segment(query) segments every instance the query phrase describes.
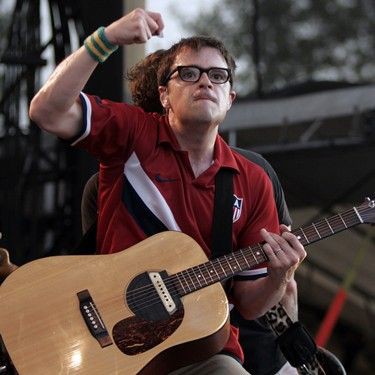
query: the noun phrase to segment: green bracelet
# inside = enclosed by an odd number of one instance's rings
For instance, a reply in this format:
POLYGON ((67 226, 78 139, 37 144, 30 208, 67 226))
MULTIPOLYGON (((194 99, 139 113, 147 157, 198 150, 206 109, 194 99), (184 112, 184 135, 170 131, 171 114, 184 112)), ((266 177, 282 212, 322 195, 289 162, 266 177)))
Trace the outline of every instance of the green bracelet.
POLYGON ((99 27, 96 31, 85 39, 84 44, 85 47, 90 56, 96 61, 102 64, 112 53, 118 49, 118 45, 113 45, 115 44, 110 43, 105 34, 105 27, 99 27))

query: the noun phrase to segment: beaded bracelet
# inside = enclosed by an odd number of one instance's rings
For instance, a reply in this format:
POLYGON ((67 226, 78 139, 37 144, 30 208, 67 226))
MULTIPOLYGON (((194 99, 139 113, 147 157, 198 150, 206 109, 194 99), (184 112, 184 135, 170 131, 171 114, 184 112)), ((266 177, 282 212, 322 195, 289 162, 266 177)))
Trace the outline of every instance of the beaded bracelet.
POLYGON ((115 45, 109 42, 104 32, 105 28, 100 26, 96 31, 85 39, 84 44, 85 47, 90 56, 96 61, 102 64, 112 53, 118 49, 118 45, 115 45))

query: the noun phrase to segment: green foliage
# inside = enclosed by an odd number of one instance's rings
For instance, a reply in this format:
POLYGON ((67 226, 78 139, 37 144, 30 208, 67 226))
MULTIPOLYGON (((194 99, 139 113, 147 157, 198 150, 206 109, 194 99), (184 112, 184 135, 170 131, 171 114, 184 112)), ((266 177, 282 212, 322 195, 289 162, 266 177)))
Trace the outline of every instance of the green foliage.
MULTIPOLYGON (((375 0, 259 0, 257 31, 259 42, 259 71, 262 77, 263 89, 266 91, 309 80, 342 80, 356 82, 373 81, 375 76, 375 0)), ((223 40, 228 48, 240 62, 238 76, 241 83, 240 91, 244 94, 255 90, 255 71, 253 47, 254 40, 253 25, 255 0, 221 0, 213 8, 192 20, 181 19, 184 27, 195 34, 213 35, 223 40)))

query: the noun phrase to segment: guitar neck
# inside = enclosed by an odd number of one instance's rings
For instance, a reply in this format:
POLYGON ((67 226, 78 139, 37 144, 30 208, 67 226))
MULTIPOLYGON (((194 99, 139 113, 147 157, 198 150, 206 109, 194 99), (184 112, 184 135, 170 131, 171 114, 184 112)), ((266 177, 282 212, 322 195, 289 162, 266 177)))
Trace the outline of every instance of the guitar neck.
MULTIPOLYGON (((244 248, 232 253, 182 271, 175 274, 177 281, 177 287, 181 296, 188 294, 205 287, 224 280, 246 270, 251 269, 269 260, 264 252, 261 243, 258 244, 244 248)), ((354 207, 346 211, 328 218, 326 218, 303 228, 301 227, 292 231, 304 246, 306 246, 362 223, 361 212, 361 207, 354 207)))

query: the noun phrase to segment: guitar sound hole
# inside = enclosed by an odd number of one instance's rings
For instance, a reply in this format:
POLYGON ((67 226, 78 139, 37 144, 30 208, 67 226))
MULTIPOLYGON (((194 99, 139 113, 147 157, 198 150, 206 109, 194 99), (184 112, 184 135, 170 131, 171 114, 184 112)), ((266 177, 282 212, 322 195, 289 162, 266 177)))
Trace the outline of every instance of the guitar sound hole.
MULTIPOLYGON (((158 321, 170 319, 170 314, 166 309, 150 279, 148 273, 144 272, 133 279, 130 283, 125 293, 126 304, 135 315, 146 320, 153 321, 158 321)), ((182 304, 177 292, 177 290, 172 282, 166 281, 168 287, 168 291, 177 307, 177 308, 181 308, 182 304)), ((163 271, 159 273, 165 281, 168 276, 167 272, 163 271)))

